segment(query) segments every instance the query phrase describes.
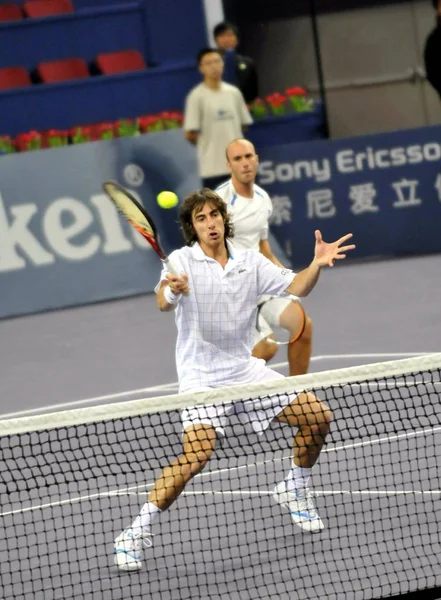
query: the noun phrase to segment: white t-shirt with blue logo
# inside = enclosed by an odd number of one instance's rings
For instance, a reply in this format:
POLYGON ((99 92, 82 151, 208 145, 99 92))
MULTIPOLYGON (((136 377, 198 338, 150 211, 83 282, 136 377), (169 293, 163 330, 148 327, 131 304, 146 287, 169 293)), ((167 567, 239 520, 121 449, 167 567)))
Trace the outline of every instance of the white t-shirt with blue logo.
POLYGON ((242 94, 238 88, 223 81, 219 90, 213 90, 202 83, 193 88, 186 98, 184 125, 184 131, 198 131, 197 150, 199 165, 199 174, 203 178, 224 175, 228 175, 225 152, 227 145, 233 140, 243 136, 242 127, 248 125, 253 122, 247 108, 242 94))

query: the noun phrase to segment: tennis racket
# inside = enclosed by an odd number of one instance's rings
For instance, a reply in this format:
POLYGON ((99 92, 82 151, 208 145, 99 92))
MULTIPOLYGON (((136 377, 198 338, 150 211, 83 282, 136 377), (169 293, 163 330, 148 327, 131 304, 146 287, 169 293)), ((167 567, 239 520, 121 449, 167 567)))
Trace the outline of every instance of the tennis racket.
POLYGON ((145 209, 134 197, 131 193, 118 183, 110 181, 105 181, 102 185, 104 190, 110 198, 118 210, 128 221, 148 242, 164 264, 169 272, 173 274, 178 275, 177 271, 170 262, 161 246, 158 232, 152 218, 145 209))
POLYGON ((259 302, 256 318, 256 328, 261 337, 270 343, 280 346, 292 344, 300 338, 305 328, 306 322, 306 317, 305 312, 300 302, 294 297, 292 297, 297 309, 296 322, 297 326, 293 336, 290 330, 282 326, 278 321, 274 323, 274 316, 270 308, 270 304, 275 297, 271 297, 259 302))

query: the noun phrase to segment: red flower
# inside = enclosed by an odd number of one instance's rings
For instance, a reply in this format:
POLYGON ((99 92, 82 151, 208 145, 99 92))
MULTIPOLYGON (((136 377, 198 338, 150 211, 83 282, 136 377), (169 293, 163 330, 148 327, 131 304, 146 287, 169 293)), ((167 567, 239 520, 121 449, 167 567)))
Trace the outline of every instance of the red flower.
POLYGON ((79 126, 72 128, 70 131, 70 135, 80 135, 85 137, 86 136, 91 136, 92 134, 92 127, 90 126, 79 126))
POLYGON ((140 128, 142 132, 147 132, 148 128, 157 125, 161 120, 161 118, 157 115, 146 115, 138 118, 138 123, 140 128))
POLYGON ((114 127, 114 125, 113 123, 105 122, 106 123, 101 123, 95 126, 98 133, 103 133, 109 131, 113 131, 114 127))
POLYGON ((283 95, 277 92, 273 94, 265 97, 265 99, 272 107, 276 108, 282 105, 286 102, 287 98, 283 95))
POLYGON ((41 147, 42 139, 42 135, 37 131, 32 131, 21 134, 18 134, 15 138, 14 142, 19 150, 27 150, 32 147, 36 148, 41 147))
POLYGON ((144 127, 150 125, 157 123, 160 119, 156 116, 150 115, 152 116, 147 116, 139 117, 138 121, 140 125, 144 127))
POLYGON ((285 94, 290 97, 293 96, 305 96, 307 93, 305 89, 301 87, 293 87, 285 90, 285 94))
POLYGON ((171 120, 179 122, 177 123, 182 123, 183 121, 183 115, 181 112, 177 111, 172 111, 168 113, 168 118, 171 120))

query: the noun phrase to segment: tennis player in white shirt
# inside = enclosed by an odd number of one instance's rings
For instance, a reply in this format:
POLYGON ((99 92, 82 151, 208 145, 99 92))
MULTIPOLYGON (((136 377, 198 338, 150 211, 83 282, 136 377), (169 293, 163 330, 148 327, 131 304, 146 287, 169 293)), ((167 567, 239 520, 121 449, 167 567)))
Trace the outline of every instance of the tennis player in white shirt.
MULTIPOLYGON (((279 267, 284 267, 273 253, 268 239, 269 221, 273 208, 270 197, 267 192, 255 183, 258 170, 258 156, 252 143, 244 138, 238 138, 229 143, 226 149, 227 164, 232 178, 217 187, 215 191, 227 204, 235 230, 234 243, 236 248, 257 250, 279 267)), ((259 331, 255 328, 253 347, 253 355, 268 361, 277 353, 278 346, 269 340, 274 339, 273 328, 280 327, 288 331, 291 342, 288 346, 288 354, 289 372, 291 376, 303 374, 308 371, 312 349, 312 321, 303 308, 299 298, 279 297, 273 295, 266 295, 258 299, 262 306, 259 316, 259 331)))
MULTIPOLYGON (((164 269, 156 290, 158 307, 162 311, 175 311, 177 330, 176 360, 180 391, 187 393, 240 384, 279 379, 284 377, 267 367, 264 361, 251 356, 253 332, 258 297, 264 294, 307 296, 314 287, 324 266, 333 266, 335 261, 343 258, 355 246, 346 244, 352 233, 330 244, 324 242, 319 231, 315 232, 316 241, 314 258, 309 267, 297 274, 278 267, 258 252, 251 250, 236 250, 231 241, 233 231, 226 204, 215 192, 205 189, 193 193, 185 199, 180 211, 180 222, 187 245, 171 254, 170 259, 181 275, 170 274, 164 269)), ((293 464, 286 478, 273 491, 274 499, 289 510, 294 523, 307 532, 319 532, 324 526, 314 506, 308 483, 312 466, 317 460, 331 422, 331 410, 311 393, 266 396, 259 399, 188 408, 182 412, 183 430, 183 454, 161 472, 136 520, 115 539, 115 563, 123 570, 137 570, 141 568, 144 548, 152 546, 152 526, 180 495, 189 481, 206 466, 214 451, 217 437, 223 435, 233 415, 261 435, 275 418, 296 429, 293 445, 293 464)))

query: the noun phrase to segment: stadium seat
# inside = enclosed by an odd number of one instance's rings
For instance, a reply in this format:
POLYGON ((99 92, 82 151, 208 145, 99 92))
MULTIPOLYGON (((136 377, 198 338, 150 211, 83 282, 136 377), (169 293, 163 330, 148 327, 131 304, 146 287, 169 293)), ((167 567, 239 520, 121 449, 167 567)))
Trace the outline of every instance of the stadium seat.
POLYGON ((96 59, 96 63, 100 72, 107 75, 146 69, 146 64, 143 56, 139 51, 130 49, 116 52, 99 54, 96 59))
POLYGON ((43 83, 52 83, 75 79, 85 78, 90 76, 89 70, 86 61, 80 58, 73 58, 63 60, 40 63, 37 68, 38 77, 39 76, 43 83))
POLYGON ((0 4, 0 22, 3 22, 21 20, 23 17, 23 13, 20 7, 14 4, 0 4))
POLYGON ((23 4, 23 9, 27 17, 33 18, 37 18, 50 16, 60 14, 71 13, 75 11, 71 0, 29 0, 23 4))
POLYGON ((0 69, 0 90, 3 90, 31 85, 31 79, 29 74, 27 70, 23 67, 11 67, 0 69))

